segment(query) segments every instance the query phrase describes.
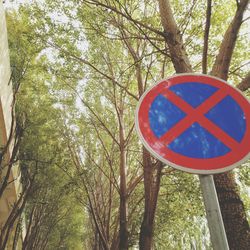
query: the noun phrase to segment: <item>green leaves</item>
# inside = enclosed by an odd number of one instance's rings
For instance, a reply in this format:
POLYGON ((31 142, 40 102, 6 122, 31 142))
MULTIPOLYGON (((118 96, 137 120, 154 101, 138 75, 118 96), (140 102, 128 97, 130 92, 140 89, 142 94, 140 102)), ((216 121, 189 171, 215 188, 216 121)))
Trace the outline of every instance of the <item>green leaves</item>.
MULTIPOLYGON (((122 147, 125 151, 127 163, 126 167, 128 210, 128 226, 130 233, 130 245, 136 247, 144 209, 143 203, 144 193, 142 175, 143 171, 142 150, 134 129, 134 112, 139 97, 146 88, 161 79, 174 73, 170 59, 169 50, 163 35, 157 1, 89 1, 44 1, 22 6, 17 13, 8 13, 9 41, 14 82, 21 85, 18 95, 17 113, 20 120, 24 119, 25 128, 23 142, 19 152, 21 165, 38 172, 36 187, 30 200, 28 215, 34 203, 40 201, 50 204, 46 208, 46 223, 54 217, 62 218, 53 229, 48 242, 48 249, 81 249, 81 245, 84 241, 87 250, 94 246, 99 227, 109 245, 117 243, 120 197, 119 185, 121 180, 120 167, 122 147), (125 143, 122 145, 121 130, 125 136, 125 143), (53 206, 57 207, 49 215, 47 214, 53 206)), ((155 228, 155 249, 176 249, 206 246, 210 249, 198 181, 192 176, 167 169, 162 177, 155 228)), ((172 1, 172 5, 186 48, 191 59, 194 71, 201 72, 205 4, 199 1, 188 1, 172 1)), ((236 8, 234 1, 221 1, 212 3, 212 20, 208 52, 208 72, 212 66, 224 32, 236 8)), ((241 36, 237 44, 231 68, 231 79, 236 83, 247 69, 241 65, 247 64, 247 54, 245 48, 247 37, 241 36)), ((240 171, 240 180, 248 185, 248 172, 240 171)), ((43 235, 49 230, 44 224, 43 235)))

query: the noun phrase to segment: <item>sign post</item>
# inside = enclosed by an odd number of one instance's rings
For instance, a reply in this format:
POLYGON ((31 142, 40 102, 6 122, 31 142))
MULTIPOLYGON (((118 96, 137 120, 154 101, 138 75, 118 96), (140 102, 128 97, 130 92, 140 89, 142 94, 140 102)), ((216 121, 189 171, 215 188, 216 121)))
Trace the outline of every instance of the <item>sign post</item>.
POLYGON ((150 88, 140 99, 136 114, 136 128, 142 142, 149 152, 164 163, 180 170, 195 174, 199 174, 213 248, 216 250, 229 250, 225 232, 212 174, 220 173, 228 171, 238 166, 249 158, 250 154, 250 103, 239 91, 222 80, 211 76, 194 74, 179 74, 162 81, 150 88))
POLYGON ((219 204, 215 187, 212 175, 199 175, 202 193, 203 195, 204 202, 206 213, 210 235, 212 243, 214 250, 229 250, 229 248, 225 231, 222 217, 219 204))

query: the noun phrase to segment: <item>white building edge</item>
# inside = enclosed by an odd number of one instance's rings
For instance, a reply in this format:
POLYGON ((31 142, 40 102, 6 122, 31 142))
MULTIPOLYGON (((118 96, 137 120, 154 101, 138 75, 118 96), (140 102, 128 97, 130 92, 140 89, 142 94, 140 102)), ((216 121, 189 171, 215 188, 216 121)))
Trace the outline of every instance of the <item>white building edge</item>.
MULTIPOLYGON (((0 0, 0 147, 2 148, 6 145, 8 138, 10 134, 12 121, 12 110, 13 94, 11 81, 11 74, 9 54, 6 25, 5 14, 2 1, 0 0)), ((0 199, 0 229, 4 224, 11 210, 12 204, 16 201, 21 190, 20 179, 20 174, 18 166, 13 166, 10 177, 8 186, 3 195, 0 199)), ((12 147, 10 144, 5 161, 8 161, 11 154, 12 147)), ((0 174, 0 180, 2 181, 4 174, 4 169, 0 174)))

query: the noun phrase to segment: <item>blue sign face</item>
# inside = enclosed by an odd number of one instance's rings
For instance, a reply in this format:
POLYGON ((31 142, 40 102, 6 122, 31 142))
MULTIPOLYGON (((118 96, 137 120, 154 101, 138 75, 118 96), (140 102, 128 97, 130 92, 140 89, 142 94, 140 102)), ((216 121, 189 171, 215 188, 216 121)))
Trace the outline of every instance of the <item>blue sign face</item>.
POLYGON ((138 115, 137 128, 145 146, 157 157, 165 163, 189 172, 202 173, 206 174, 211 173, 223 172, 232 168, 249 154, 250 148, 246 138, 250 139, 248 115, 250 119, 250 104, 240 93, 240 92, 226 84, 221 80, 203 75, 179 75, 163 81, 148 91, 140 102, 138 110, 138 115), (240 151, 244 148, 244 153, 240 151))
MULTIPOLYGON (((167 147, 175 152, 188 157, 197 158, 213 158, 227 154, 231 149, 226 146, 223 142, 212 134, 197 121, 196 121, 181 134, 170 143, 167 147)), ((246 123, 243 110, 233 98, 229 96, 225 96, 222 100, 213 107, 204 115, 230 136, 239 142, 241 141, 245 133, 246 127, 246 123)), ((149 111, 149 116, 150 126, 155 136, 159 138, 169 131, 168 130, 188 115, 177 105, 168 100, 166 96, 159 94, 153 101, 149 111)), ((197 82, 186 82, 170 87, 169 90, 173 92, 194 108, 199 107, 202 103, 216 92, 219 88, 197 82)))

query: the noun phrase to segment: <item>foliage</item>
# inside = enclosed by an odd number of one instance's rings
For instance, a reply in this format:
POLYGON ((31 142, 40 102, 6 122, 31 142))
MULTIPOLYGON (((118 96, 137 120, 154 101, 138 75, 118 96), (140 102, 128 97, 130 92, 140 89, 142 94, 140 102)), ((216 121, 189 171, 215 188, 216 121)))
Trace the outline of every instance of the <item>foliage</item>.
MULTIPOLYGON (((169 51, 164 40, 158 7, 154 1, 73 1, 40 1, 21 6, 18 13, 13 12, 8 14, 8 24, 11 53, 11 60, 16 81, 22 82, 18 95, 17 113, 25 125, 25 132, 20 152, 20 166, 37 172, 37 180, 26 210, 27 216, 31 215, 34 204, 46 203, 44 218, 40 234, 45 235, 51 229, 47 227, 54 218, 60 219, 51 230, 47 245, 48 249, 81 249, 84 243, 85 250, 93 248, 102 241, 98 235, 102 234, 110 248, 119 242, 119 229, 118 225, 121 194, 121 157, 125 155, 126 162, 124 166, 127 192, 129 244, 131 248, 137 247, 144 207, 143 200, 145 195, 142 182, 143 166, 143 153, 134 128, 134 114, 138 98, 146 88, 165 76, 173 74, 174 70, 169 57, 169 51), (122 145, 122 134, 126 142, 122 145), (140 91, 140 82, 143 86, 140 91)), ((155 240, 154 244, 156 249, 189 249, 205 247, 211 249, 197 179, 189 174, 184 174, 166 167, 162 175, 155 221, 155 240)), ((201 72, 201 55, 203 47, 203 32, 205 9, 205 4, 198 1, 188 1, 172 1, 174 11, 195 71, 201 72)), ((211 69, 225 30, 237 6, 232 1, 216 2, 213 3, 213 11, 208 56, 208 69, 211 69), (226 7, 227 13, 222 12, 226 7)), ((234 54, 230 74, 230 81, 239 82, 245 72, 245 68, 239 65, 248 60, 244 48, 247 38, 241 33, 234 54)), ((239 172, 239 180, 249 186, 248 170, 245 168, 239 172)), ((245 193, 243 197, 248 205, 249 199, 245 193)))
MULTIPOLYGON (((61 110, 57 108, 57 99, 53 96, 48 82, 52 80, 52 75, 47 70, 48 61, 43 53, 44 47, 38 43, 34 31, 34 27, 25 13, 21 11, 17 14, 16 12, 10 12, 7 17, 9 36, 9 44, 14 80, 21 84, 17 96, 17 103, 16 108, 17 118, 24 126, 24 133, 19 151, 19 162, 20 168, 23 173, 27 171, 36 175, 35 181, 25 209, 26 228, 32 227, 32 234, 27 236, 30 246, 36 246, 36 249, 40 249, 44 244, 48 246, 46 249, 80 249, 82 245, 84 212, 77 204, 75 196, 70 180, 60 168, 65 165, 69 168, 72 163, 63 142, 64 140, 62 132, 63 124, 63 118, 61 114, 61 110), (34 213, 32 218, 32 210, 34 213)), ((22 249, 26 249, 24 245, 22 249)))

